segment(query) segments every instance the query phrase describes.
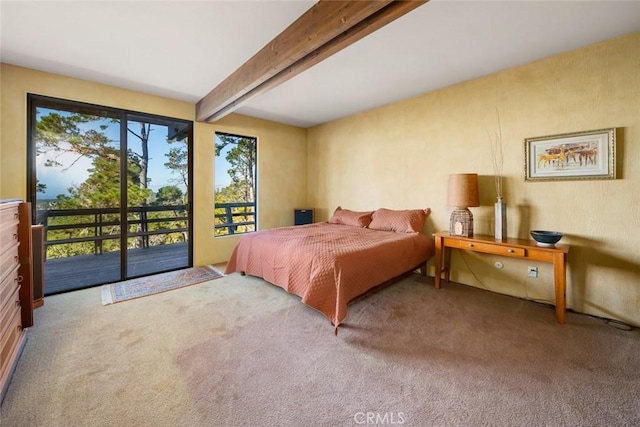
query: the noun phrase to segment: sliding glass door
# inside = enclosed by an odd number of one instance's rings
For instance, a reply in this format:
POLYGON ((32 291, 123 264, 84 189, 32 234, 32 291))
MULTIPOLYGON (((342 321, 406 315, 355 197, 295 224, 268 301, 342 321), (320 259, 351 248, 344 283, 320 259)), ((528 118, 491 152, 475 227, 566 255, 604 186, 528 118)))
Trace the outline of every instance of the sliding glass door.
POLYGON ((131 170, 127 175, 127 220, 128 224, 127 243, 128 251, 126 277, 132 277, 181 268, 189 266, 189 219, 187 214, 188 198, 188 124, 183 122, 160 120, 138 115, 129 115, 127 122, 127 136, 131 170))
POLYGON ((192 135, 192 122, 30 95, 29 188, 34 223, 45 225, 45 296, 57 293, 190 266, 192 256, 189 206, 190 194, 190 143, 192 135))

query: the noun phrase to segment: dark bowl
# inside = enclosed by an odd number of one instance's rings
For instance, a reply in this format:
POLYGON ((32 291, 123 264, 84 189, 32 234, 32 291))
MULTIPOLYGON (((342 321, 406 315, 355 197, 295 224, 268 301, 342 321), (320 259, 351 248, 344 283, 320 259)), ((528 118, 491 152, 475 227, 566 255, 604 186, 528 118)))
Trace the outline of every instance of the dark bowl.
POLYGON ((563 236, 563 234, 559 232, 551 231, 533 230, 529 232, 533 238, 537 243, 538 245, 543 246, 552 246, 560 240, 563 236))

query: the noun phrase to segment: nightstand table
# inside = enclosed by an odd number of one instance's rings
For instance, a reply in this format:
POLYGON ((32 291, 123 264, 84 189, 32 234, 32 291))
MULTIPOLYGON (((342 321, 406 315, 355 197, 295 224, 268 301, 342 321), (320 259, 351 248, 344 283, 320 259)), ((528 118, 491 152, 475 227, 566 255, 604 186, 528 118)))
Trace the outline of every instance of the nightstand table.
POLYGON ((451 262, 451 248, 504 256, 508 257, 553 263, 556 311, 557 323, 565 324, 566 300, 566 258, 571 246, 557 243, 554 247, 537 246, 535 241, 509 238, 501 241, 495 240, 493 236, 477 235, 468 238, 459 236, 453 236, 446 232, 433 233, 435 240, 435 288, 440 289, 443 272, 445 282, 449 281, 451 262))

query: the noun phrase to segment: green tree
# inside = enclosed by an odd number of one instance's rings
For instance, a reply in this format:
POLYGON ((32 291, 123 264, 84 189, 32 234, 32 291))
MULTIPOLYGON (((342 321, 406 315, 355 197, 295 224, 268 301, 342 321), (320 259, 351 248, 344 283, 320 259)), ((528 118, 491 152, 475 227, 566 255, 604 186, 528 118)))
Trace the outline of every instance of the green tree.
MULTIPOLYGON (((80 113, 62 114, 52 111, 37 120, 35 136, 37 154, 46 156, 44 165, 48 167, 59 167, 64 166, 58 160, 62 153, 71 153, 77 156, 69 165, 65 166, 65 170, 71 168, 81 157, 87 157, 93 160, 94 169, 98 168, 109 174, 109 181, 112 185, 107 194, 111 195, 111 206, 119 205, 119 165, 110 168, 106 167, 107 163, 119 158, 119 151, 109 144, 113 142, 104 133, 108 128, 108 123, 113 123, 117 120, 98 116, 80 113), (81 126, 93 123, 92 127, 81 126), (96 164, 96 160, 102 165, 96 164)), ((149 136, 152 129, 150 123, 138 122, 141 130, 137 133, 128 127, 128 132, 141 140, 141 153, 137 153, 132 150, 128 151, 128 162, 129 176, 142 190, 147 189, 150 181, 148 177, 148 164, 149 160, 148 145, 149 136), (132 172, 137 173, 136 178, 132 177, 132 172)), ((134 191, 133 197, 137 205, 146 204, 146 199, 140 200, 134 191)), ((101 204, 107 200, 106 195, 99 198, 101 204)), ((107 185, 102 185, 102 189, 106 190, 107 185)), ((84 207, 104 207, 100 205, 84 207)), ((94 176, 94 180, 100 179, 94 176)))
MULTIPOLYGON (((257 140, 254 138, 223 134, 216 134, 217 140, 215 148, 218 157, 227 149, 225 158, 230 166, 227 172, 231 179, 231 184, 215 192, 215 204, 240 202, 255 203, 256 155, 256 146, 257 140)), ((215 223, 219 225, 231 223, 254 223, 235 226, 233 232, 242 233, 255 230, 255 205, 251 207, 215 207, 215 223), (229 217, 230 212, 233 216, 229 217)), ((214 230, 216 236, 229 234, 229 227, 219 227, 214 230)))
POLYGON ((222 134, 216 134, 220 141, 215 147, 217 157, 228 146, 232 146, 227 152, 226 159, 230 166, 228 173, 232 180, 232 185, 236 185, 241 191, 241 199, 234 201, 255 202, 256 155, 257 152, 256 147, 257 140, 254 138, 222 134))
POLYGON ((46 166, 62 166, 56 159, 62 153, 74 153, 78 157, 67 168, 71 167, 76 161, 85 156, 100 156, 110 141, 103 132, 107 129, 108 125, 103 123, 98 126, 99 131, 95 129, 84 129, 79 125, 106 120, 102 117, 79 113, 64 115, 54 112, 42 116, 37 120, 35 129, 36 149, 37 154, 45 154, 49 156, 45 161, 46 166))
POLYGON ((170 186, 164 186, 158 189, 156 196, 155 202, 153 204, 157 206, 174 205, 181 204, 183 201, 183 192, 178 186, 172 185, 170 186))
MULTIPOLYGON (((181 210, 176 210, 156 212, 151 212, 150 215, 154 220, 159 219, 166 219, 166 221, 155 221, 150 224, 150 230, 154 230, 187 229, 187 220, 183 219, 188 215, 185 209, 181 210)), ((182 190, 176 185, 170 185, 159 188, 155 196, 155 200, 151 205, 158 206, 175 206, 184 204, 184 195, 182 190)), ((177 232, 165 234, 158 234, 150 236, 151 244, 164 244, 182 242, 188 241, 188 234, 186 231, 175 231, 177 232)))
POLYGON ((177 173, 179 177, 171 181, 183 185, 186 189, 188 186, 188 160, 187 141, 183 139, 178 141, 174 140, 168 140, 168 144, 177 144, 177 146, 173 146, 165 155, 168 159, 163 165, 173 173, 177 173))
MULTIPOLYGON (((127 131, 139 139, 141 143, 141 153, 131 153, 138 157, 136 158, 140 167, 139 178, 139 186, 144 189, 148 189, 148 167, 149 159, 148 144, 150 133, 152 130, 150 123, 139 122, 140 129, 139 133, 134 132, 131 128, 127 127, 127 131)), ((146 205, 146 202, 142 203, 146 205)))
MULTIPOLYGON (((92 162, 93 167, 88 169, 89 177, 81 184, 67 188, 71 196, 58 196, 57 209, 108 208, 113 207, 119 203, 120 197, 120 168, 119 151, 111 147, 106 147, 104 151, 105 157, 95 157, 92 162)), ((140 166, 138 157, 133 153, 129 153, 129 160, 127 164, 127 179, 128 207, 139 206, 150 197, 150 190, 140 187, 140 166)))
MULTIPOLYGON (((127 127, 127 131, 139 139, 141 143, 141 153, 132 153, 139 166, 139 175, 138 184, 140 188, 144 190, 148 189, 148 185, 149 181, 148 176, 148 164, 149 160, 148 147, 148 142, 151 130, 151 123, 138 122, 140 129, 139 133, 134 132, 131 128, 127 127)), ((146 210, 142 209, 139 213, 138 222, 136 225, 136 233, 148 231, 146 227, 148 218, 146 210)), ((150 244, 147 236, 135 236, 135 248, 146 247, 150 244)), ((147 199, 142 199, 137 205, 143 207, 147 205, 147 199)), ((131 197, 130 192, 127 197, 131 197)))

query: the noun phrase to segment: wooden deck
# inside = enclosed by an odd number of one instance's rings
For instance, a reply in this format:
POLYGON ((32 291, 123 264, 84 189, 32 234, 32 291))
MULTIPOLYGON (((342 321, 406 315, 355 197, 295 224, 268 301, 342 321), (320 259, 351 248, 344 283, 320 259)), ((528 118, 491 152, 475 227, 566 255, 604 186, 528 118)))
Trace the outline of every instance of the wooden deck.
MULTIPOLYGON (((47 260, 44 264, 44 292, 45 296, 99 285, 107 283, 120 281, 120 251, 94 255, 86 255, 64 258, 47 260)), ((159 272, 189 267, 188 252, 188 243, 175 243, 140 249, 131 249, 128 253, 128 273, 129 277, 143 276, 159 272)))

